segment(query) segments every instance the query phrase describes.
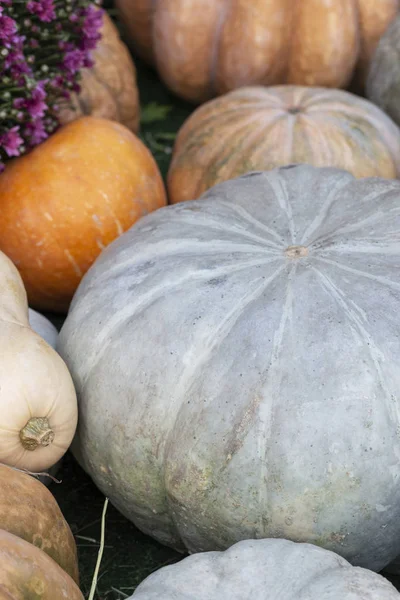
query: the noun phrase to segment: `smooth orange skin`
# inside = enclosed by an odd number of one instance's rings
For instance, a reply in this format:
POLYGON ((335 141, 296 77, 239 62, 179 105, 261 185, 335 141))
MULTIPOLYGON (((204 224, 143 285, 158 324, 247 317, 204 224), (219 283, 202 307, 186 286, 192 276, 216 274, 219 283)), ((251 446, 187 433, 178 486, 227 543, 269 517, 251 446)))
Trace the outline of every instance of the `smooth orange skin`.
POLYGON ((0 530, 0 600, 84 600, 83 596, 75 582, 61 567, 39 548, 8 532, 0 530))
POLYGON ((183 124, 177 135, 167 179, 168 195, 171 204, 197 198, 213 185, 252 171, 267 170, 293 163, 304 163, 319 167, 334 167, 348 170, 356 177, 374 177, 395 178, 400 175, 400 130, 391 119, 371 103, 347 91, 303 86, 282 85, 267 87, 258 86, 236 89, 197 108, 183 124))
POLYGON ((127 30, 136 48, 143 58, 156 66, 167 85, 177 94, 193 102, 200 103, 238 87, 250 85, 274 85, 286 83, 330 87, 347 87, 355 72, 362 81, 377 42, 399 9, 400 0, 156 0, 115 0, 127 30))
POLYGON ((166 204, 166 193, 159 169, 149 150, 133 133, 119 123, 92 117, 83 117, 61 128, 45 142, 26 155, 9 162, 0 179, 0 211, 1 215, 0 248, 14 263, 20 272, 26 288, 30 305, 39 310, 66 312, 75 291, 82 277, 103 249, 131 226, 141 217, 166 204))
POLYGON ((4 465, 0 465, 0 530, 9 532, 39 548, 53 559, 78 585, 79 579, 77 552, 75 541, 69 526, 65 520, 54 497, 44 484, 31 476, 4 465))

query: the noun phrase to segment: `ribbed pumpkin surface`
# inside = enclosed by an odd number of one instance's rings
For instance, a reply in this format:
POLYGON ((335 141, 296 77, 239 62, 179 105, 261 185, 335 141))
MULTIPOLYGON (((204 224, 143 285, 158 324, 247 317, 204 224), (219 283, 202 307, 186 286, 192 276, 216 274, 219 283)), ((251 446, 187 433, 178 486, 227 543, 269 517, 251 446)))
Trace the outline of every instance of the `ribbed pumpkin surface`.
POLYGON ((194 199, 215 184, 252 171, 266 170, 292 163, 306 163, 315 166, 330 166, 346 169, 357 177, 377 176, 395 178, 400 172, 400 130, 382 111, 371 103, 345 91, 293 86, 278 86, 270 88, 254 87, 237 90, 209 102, 196 110, 187 120, 179 131, 168 176, 168 190, 171 203, 194 199))
POLYGON ((278 537, 311 542, 335 551, 355 564, 378 570, 400 553, 400 278, 400 182, 386 179, 355 179, 347 171, 298 166, 250 175, 215 186, 202 199, 160 209, 145 217, 104 251, 82 281, 61 332, 58 347, 73 376, 79 398, 79 424, 73 452, 113 504, 143 530, 164 543, 191 552, 226 548, 240 539, 278 537))
POLYGON ((356 69, 361 82, 377 41, 399 9, 399 0, 167 0, 115 0, 131 38, 141 55, 156 65, 163 79, 175 93, 195 102, 202 102, 214 96, 245 85, 274 85, 284 83, 333 87, 346 87, 356 69))
POLYGON ((400 595, 392 585, 381 576, 364 569, 351 567, 349 563, 335 554, 308 544, 297 544, 283 539, 268 539, 266 540, 249 540, 240 542, 224 552, 212 552, 195 554, 174 565, 163 568, 148 577, 138 588, 129 600, 290 600, 400 600, 400 595))

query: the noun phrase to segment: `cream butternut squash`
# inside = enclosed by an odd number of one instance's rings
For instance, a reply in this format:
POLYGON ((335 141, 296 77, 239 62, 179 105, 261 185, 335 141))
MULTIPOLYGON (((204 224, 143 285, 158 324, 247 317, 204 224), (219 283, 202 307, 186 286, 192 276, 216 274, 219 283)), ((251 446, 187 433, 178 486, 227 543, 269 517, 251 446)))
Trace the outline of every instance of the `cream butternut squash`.
POLYGON ((77 400, 72 380, 66 365, 54 349, 29 326, 27 296, 22 280, 15 265, 0 251, 0 462, 35 472, 47 469, 57 462, 65 452, 71 443, 77 425, 77 400))

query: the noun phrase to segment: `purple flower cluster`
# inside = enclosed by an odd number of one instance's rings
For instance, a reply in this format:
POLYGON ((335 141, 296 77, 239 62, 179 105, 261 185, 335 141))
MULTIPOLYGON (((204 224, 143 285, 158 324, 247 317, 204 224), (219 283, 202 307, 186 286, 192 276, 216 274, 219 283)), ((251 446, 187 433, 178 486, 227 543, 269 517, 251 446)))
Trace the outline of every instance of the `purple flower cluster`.
POLYGON ((10 157, 18 156, 46 139, 58 127, 57 111, 60 98, 69 98, 71 91, 78 92, 80 74, 83 68, 92 66, 91 54, 101 36, 100 32, 103 11, 99 8, 100 0, 0 0, 0 171, 4 170, 4 163, 10 157))

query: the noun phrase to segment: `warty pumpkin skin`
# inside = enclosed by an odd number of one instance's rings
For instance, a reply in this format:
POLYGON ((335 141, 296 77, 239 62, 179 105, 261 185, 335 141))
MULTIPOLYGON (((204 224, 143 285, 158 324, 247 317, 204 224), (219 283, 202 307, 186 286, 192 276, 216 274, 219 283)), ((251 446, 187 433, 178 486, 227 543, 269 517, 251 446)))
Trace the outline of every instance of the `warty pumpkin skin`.
POLYGON ((1 464, 0 466, 0 530, 7 531, 34 545, 50 556, 57 564, 73 578, 75 582, 79 584, 79 576, 76 545, 71 531, 54 497, 42 483, 31 476, 1 464))
POLYGON ((400 181, 383 179, 355 179, 346 171, 302 165, 251 174, 214 186, 201 199, 164 208, 144 218, 104 251, 81 282, 60 333, 58 348, 73 376, 79 398, 79 423, 72 451, 109 500, 141 529, 164 544, 192 552, 223 549, 242 539, 277 537, 309 542, 337 552, 353 564, 379 571, 400 553, 400 369, 400 286, 399 281, 400 181))
POLYGON ((70 445, 75 432, 77 420, 77 401, 74 386, 69 372, 65 364, 57 352, 29 326, 27 298, 22 280, 15 266, 4 254, 0 253, 0 462, 35 472, 44 471, 56 463, 64 454, 70 445))
POLYGON ((74 580, 54 561, 40 549, 13 534, 0 530, 0 600, 85 600, 74 580))
POLYGON ((355 70, 362 82, 367 67, 378 40, 398 11, 400 5, 399 0, 337 0, 330 1, 308 0, 214 0, 115 0, 129 35, 141 56, 156 66, 161 76, 172 91, 188 100, 200 103, 236 88, 248 85, 273 85, 286 83, 312 86, 347 87, 355 70))
POLYGON ((346 169, 357 177, 369 177, 376 176, 394 178, 400 174, 400 130, 391 119, 371 103, 346 91, 294 86, 277 86, 272 88, 252 87, 239 89, 211 101, 198 108, 184 123, 178 134, 168 175, 168 194, 171 203, 198 198, 205 191, 217 183, 236 177, 251 171, 264 170, 295 163, 305 163, 320 167, 329 166, 346 169))
POLYGON ((298 544, 282 539, 243 540, 224 552, 211 552, 195 554, 173 565, 165 567, 154 573, 141 583, 129 600, 208 600, 216 598, 234 600, 400 600, 400 595, 392 584, 376 573, 357 567, 353 567, 344 559, 333 553, 309 544, 298 544))
POLYGON ((400 124, 400 14, 392 23, 380 40, 373 57, 368 75, 366 91, 368 98, 383 110, 398 124, 400 124))
POLYGON ((66 312, 79 281, 101 251, 115 238, 120 235, 142 216, 166 204, 165 188, 157 165, 148 148, 130 131, 119 123, 91 117, 84 117, 65 126, 26 156, 10 161, 0 178, 0 210, 1 214, 0 249, 11 258, 21 273, 28 295, 29 303, 33 308, 58 312, 66 312))
POLYGON ((86 115, 118 121, 134 132, 138 132, 140 115, 139 96, 136 81, 136 70, 129 52, 125 45, 121 40, 117 29, 108 15, 104 12, 102 33, 102 37, 93 53, 94 64, 92 68, 83 70, 80 83, 81 89, 79 94, 72 94, 66 103, 62 103, 58 115, 60 122, 64 124, 86 115))

